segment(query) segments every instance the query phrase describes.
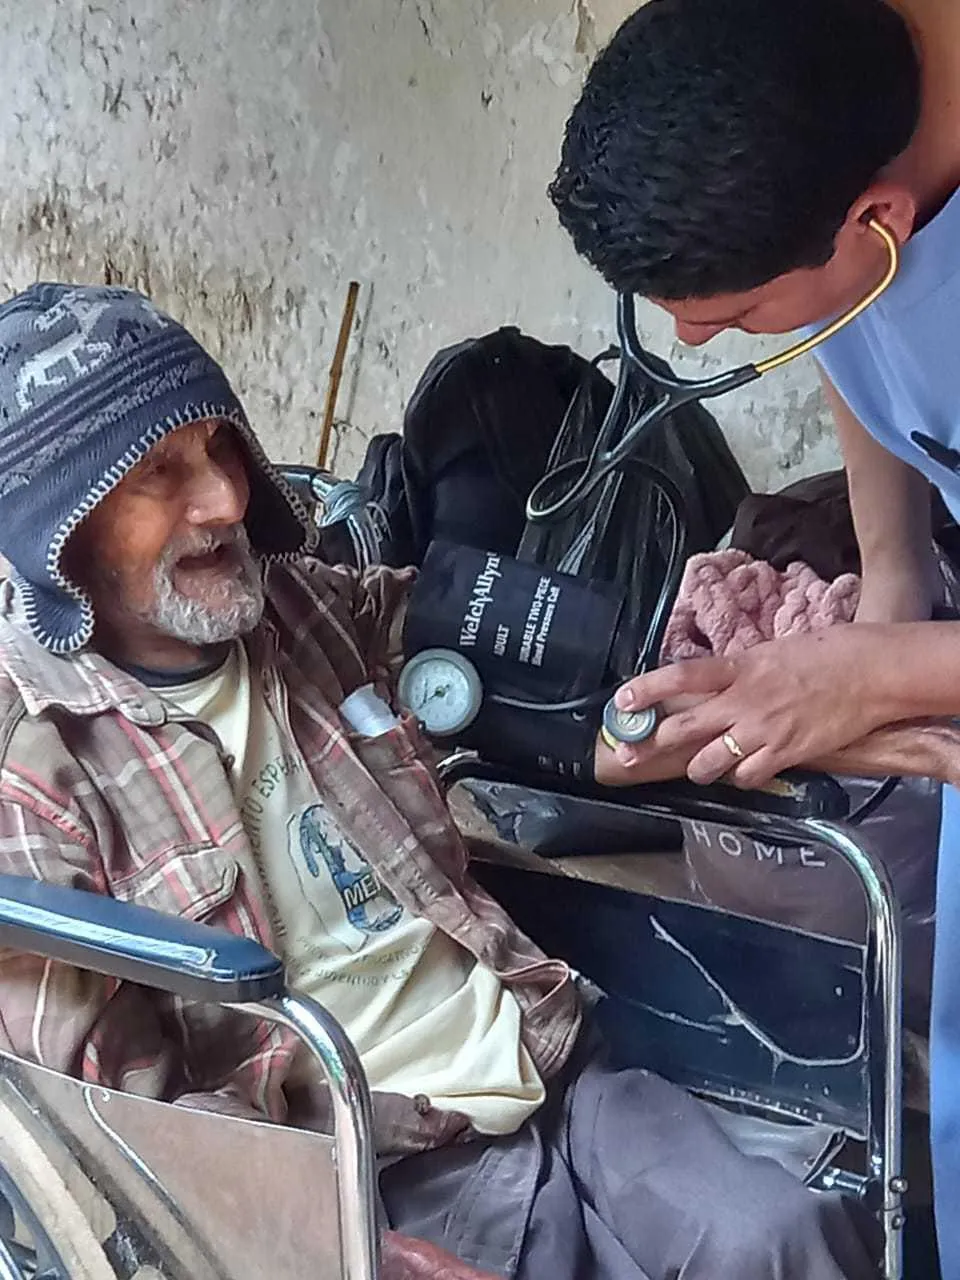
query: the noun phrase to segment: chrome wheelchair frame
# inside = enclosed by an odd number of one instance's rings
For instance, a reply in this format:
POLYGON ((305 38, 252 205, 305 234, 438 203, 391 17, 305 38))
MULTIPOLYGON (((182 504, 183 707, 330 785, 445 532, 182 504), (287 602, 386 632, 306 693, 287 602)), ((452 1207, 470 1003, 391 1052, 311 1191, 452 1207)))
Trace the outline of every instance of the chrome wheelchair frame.
MULTIPOLYGON (((341 1026, 316 1002, 287 989, 282 962, 253 940, 110 898, 0 874, 0 945, 173 994, 185 1000, 217 1004, 291 1029, 317 1058, 333 1100, 332 1156, 339 1255, 336 1272, 346 1280, 376 1280, 379 1264, 375 1149, 370 1095, 359 1058, 341 1026)), ((629 818, 733 823, 762 839, 818 844, 843 860, 857 877, 868 905, 868 929, 860 952, 862 1031, 861 1119, 852 1116, 850 1128, 862 1134, 866 1155, 863 1173, 826 1165, 818 1169, 816 1185, 861 1199, 876 1211, 884 1231, 883 1280, 903 1280, 904 1181, 902 1111, 901 942, 898 907, 885 869, 845 824, 839 789, 830 779, 788 778, 774 794, 743 794, 721 786, 699 789, 680 784, 644 787, 621 793, 570 787, 553 778, 493 766, 462 750, 441 763, 438 774, 445 789, 494 781, 536 793, 621 809, 629 818)), ((339 516, 345 520, 361 565, 376 562, 379 535, 374 515, 334 478, 312 468, 288 466, 281 472, 316 501, 313 517, 320 528, 339 516)), ((710 1098, 751 1103, 773 1119, 817 1120, 814 1101, 778 1108, 770 1092, 758 1093, 751 1079, 711 1079, 709 1068, 685 1080, 681 1063, 673 1078, 710 1098)), ((21 1280, 38 1272, 19 1264, 0 1222, 0 1280, 21 1280)), ((91 1108, 90 1087, 0 1054, 0 1084, 9 1070, 40 1073, 84 1093, 86 1107, 91 1108)), ((639 906, 644 919, 656 927, 657 906, 618 890, 629 910, 639 906)), ((553 950, 603 987, 603 974, 563 953, 565 939, 553 950)), ((536 939, 542 921, 530 910, 520 924, 536 939)), ((652 1008, 653 1028, 670 1026, 671 1010, 652 1008)), ((0 1207, 6 1194, 17 1197, 0 1161, 0 1207)), ((221 1280, 239 1280, 239 1272, 229 1276, 215 1265, 210 1274, 221 1280)), ((39 1087, 30 1106, 43 1108, 44 1087, 39 1087)), ((228 1124, 232 1118, 203 1116, 208 1125, 228 1124)), ((170 1104, 133 1100, 140 1106, 163 1109, 170 1104)), ((771 923, 769 930, 797 933, 771 923)), ((714 910, 690 905, 689 912, 714 910)))
MULTIPOLYGON (((342 1028, 318 1002, 287 989, 282 962, 256 941, 199 923, 88 892, 54 886, 23 877, 0 875, 0 945, 156 989, 193 1001, 216 1004, 290 1028, 318 1060, 332 1100, 340 1258, 338 1274, 344 1280, 377 1280, 379 1264, 375 1154, 370 1096, 360 1059, 342 1028)), ((24 1280, 7 1243, 0 1240, 0 1280, 24 1280)), ((157 1182, 140 1161, 142 1176, 157 1182)), ((142 1106, 167 1106, 138 1099, 142 1106)))
MULTIPOLYGON (((872 1206, 884 1229, 883 1280, 901 1280, 903 1273, 903 1198, 908 1186, 903 1171, 901 944, 899 910, 888 873, 851 828, 843 825, 848 801, 833 779, 800 774, 776 784, 773 793, 740 793, 725 785, 700 788, 683 783, 655 784, 613 794, 609 789, 574 787, 541 775, 515 772, 485 763, 473 752, 459 750, 441 762, 438 770, 445 788, 495 781, 535 792, 622 808, 637 817, 728 823, 761 840, 817 845, 842 859, 856 876, 867 902, 866 943, 859 950, 862 960, 862 1049, 863 1055, 862 1130, 855 1116, 852 1126, 863 1133, 867 1162, 863 1174, 828 1166, 816 1182, 821 1189, 841 1191, 872 1206)), ((770 1096, 758 1097, 755 1081, 746 1076, 740 1081, 711 1079, 709 1071, 695 1080, 658 1062, 634 1062, 630 1065, 646 1065, 707 1096, 727 1101, 748 1101, 773 1116, 770 1096)), ((538 910, 518 917, 510 897, 500 899, 538 942, 538 910)), ((592 953, 580 970, 603 989, 605 975, 586 966, 603 964, 592 953)), ((700 904, 675 904, 688 912, 739 919, 700 904)), ((814 1107, 792 1104, 793 1118, 815 1120, 814 1107)), ((797 934, 785 926, 769 924, 767 930, 797 934)), ((626 890, 614 891, 626 903, 630 897, 626 890)), ((579 894, 591 886, 574 881, 579 894)), ((542 883, 537 889, 541 898, 547 893, 542 883)), ((677 1011, 661 1010, 667 1020, 677 1011)), ((561 957, 577 962, 569 953, 561 957)))
MULTIPOLYGON (((169 992, 187 1000, 214 1003, 291 1028, 318 1059, 332 1095, 335 1124, 334 1147, 340 1250, 339 1273, 347 1280, 376 1280, 378 1266, 377 1195, 370 1097, 358 1057, 342 1029, 317 1002, 287 990, 281 961, 250 939, 98 895, 11 876, 0 876, 0 945, 169 992)), ((797 839, 829 848, 853 869, 867 896, 870 923, 862 955, 865 1172, 859 1173, 828 1166, 818 1170, 817 1186, 860 1198, 876 1209, 884 1230, 883 1280, 902 1280, 903 1181, 901 1116, 900 937, 896 902, 886 873, 838 818, 830 779, 797 780, 777 797, 741 797, 738 819, 745 829, 770 839, 797 839), (752 812, 742 809, 744 802, 760 806, 752 812)), ((639 788, 618 798, 634 815, 731 821, 729 788, 696 789, 681 785, 639 788)), ((484 764, 471 753, 459 752, 441 764, 439 774, 445 788, 492 779, 549 792, 554 783, 542 776, 518 778, 484 764)), ((749 1086, 731 1090, 729 1079, 716 1088, 702 1078, 684 1083, 709 1096, 757 1101, 749 1086)), ((24 1276, 0 1238, 0 1280, 23 1280, 24 1276)), ((519 922, 537 939, 537 912, 519 922)), ((792 1108, 792 1119, 802 1117, 805 1108, 792 1108)), ((769 930, 791 933, 782 926, 770 925, 769 930)), ((215 1125, 223 1118, 206 1116, 215 1125)))
MULTIPOLYGON (((830 779, 798 776, 798 781, 785 780, 778 795, 752 793, 749 797, 729 787, 695 788, 682 784, 638 788, 618 796, 600 787, 590 796, 580 787, 530 772, 513 779, 532 792, 580 798, 585 802, 628 811, 633 818, 659 821, 684 818, 693 821, 731 823, 762 839, 820 845, 842 859, 855 874, 866 899, 868 925, 862 955, 862 990, 865 1078, 863 1103, 866 1168, 862 1175, 835 1168, 826 1171, 819 1185, 863 1199, 876 1208, 884 1230, 883 1280, 901 1280, 903 1273, 903 1198, 908 1186, 903 1171, 903 1126, 902 948, 898 905, 885 867, 843 822, 848 806, 841 788, 830 779)), ((285 477, 315 499, 314 518, 319 528, 342 520, 357 551, 357 564, 364 568, 377 562, 379 544, 375 517, 354 485, 348 492, 332 477, 305 467, 284 467, 285 477)), ((441 763, 439 773, 444 787, 511 776, 510 769, 485 763, 472 751, 457 751, 441 763)))

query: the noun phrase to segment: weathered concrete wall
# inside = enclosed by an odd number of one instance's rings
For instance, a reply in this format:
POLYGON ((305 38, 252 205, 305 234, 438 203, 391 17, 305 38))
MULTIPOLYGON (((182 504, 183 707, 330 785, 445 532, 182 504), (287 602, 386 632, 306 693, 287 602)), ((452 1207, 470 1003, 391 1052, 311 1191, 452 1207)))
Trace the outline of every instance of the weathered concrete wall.
MULTIPOLYGON (((613 299, 574 256, 545 198, 564 119, 590 58, 628 8, 625 0, 160 0, 0 0, 0 288, 6 294, 40 277, 115 281, 140 287, 195 329, 224 362, 274 456, 312 458, 346 284, 356 277, 364 287, 343 390, 336 464, 347 473, 371 434, 398 426, 405 398, 430 355, 441 345, 508 321, 591 354, 609 339, 613 299)), ((767 486, 834 461, 810 366, 776 375, 716 407, 755 483, 767 486)), ((756 341, 731 337, 681 359, 691 373, 757 353, 756 341)), ((673 358, 680 358, 663 317, 644 311, 645 335, 673 358)))

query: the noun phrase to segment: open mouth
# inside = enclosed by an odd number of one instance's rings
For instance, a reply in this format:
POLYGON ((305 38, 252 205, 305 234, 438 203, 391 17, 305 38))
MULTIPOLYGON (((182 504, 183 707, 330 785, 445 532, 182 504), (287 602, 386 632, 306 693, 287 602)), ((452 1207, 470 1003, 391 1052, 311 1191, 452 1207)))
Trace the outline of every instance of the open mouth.
POLYGON ((214 572, 236 567, 236 559, 233 553, 233 548, 226 544, 221 544, 215 549, 181 557, 176 562, 175 567, 177 571, 189 574, 205 572, 214 572))

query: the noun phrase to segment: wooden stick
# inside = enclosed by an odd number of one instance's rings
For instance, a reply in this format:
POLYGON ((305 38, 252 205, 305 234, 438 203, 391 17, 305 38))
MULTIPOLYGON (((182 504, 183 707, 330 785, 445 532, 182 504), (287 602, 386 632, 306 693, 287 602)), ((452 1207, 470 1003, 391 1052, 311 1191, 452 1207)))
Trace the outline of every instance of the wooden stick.
POLYGON ((325 469, 326 465, 335 413, 349 339, 355 314, 360 284, 354 280, 349 286, 331 370, 320 440, 317 464, 318 468, 325 469))

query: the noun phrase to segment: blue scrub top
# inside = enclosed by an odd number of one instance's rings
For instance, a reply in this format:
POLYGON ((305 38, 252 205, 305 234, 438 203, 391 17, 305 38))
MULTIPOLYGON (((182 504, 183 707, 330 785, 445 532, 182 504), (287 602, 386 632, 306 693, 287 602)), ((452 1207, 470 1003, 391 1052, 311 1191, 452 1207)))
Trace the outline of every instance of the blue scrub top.
POLYGON ((960 519, 960 472, 943 461, 937 461, 911 438, 912 432, 922 432, 942 445, 960 450, 960 189, 936 216, 904 245, 900 272, 886 292, 864 314, 817 350, 817 359, 862 425, 888 449, 923 473, 939 488, 954 517, 960 519))
MULTIPOLYGON (((863 426, 885 447, 928 477, 938 487, 954 517, 960 519, 960 190, 930 223, 913 236, 904 248, 901 271, 886 293, 864 314, 819 349, 817 359, 863 426), (916 432, 928 437, 925 447, 913 437, 916 432)), ((945 787, 938 872, 936 944, 931 1035, 931 1109, 937 1228, 944 1280, 960 1280, 960 792, 945 787)))

